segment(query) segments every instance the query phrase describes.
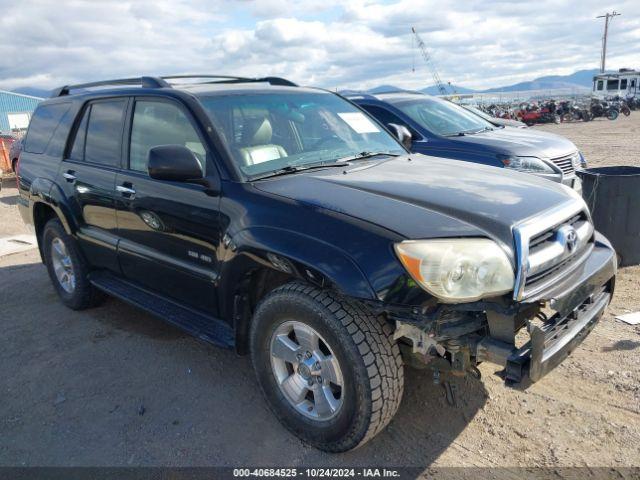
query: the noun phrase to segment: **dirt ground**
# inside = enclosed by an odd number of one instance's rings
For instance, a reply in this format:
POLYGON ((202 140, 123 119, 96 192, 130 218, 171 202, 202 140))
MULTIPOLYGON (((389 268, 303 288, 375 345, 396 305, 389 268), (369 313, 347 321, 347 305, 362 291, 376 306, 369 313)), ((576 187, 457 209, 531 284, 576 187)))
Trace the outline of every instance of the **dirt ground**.
MULTIPOLYGON (((528 466, 640 466, 640 326, 631 326, 614 319, 614 315, 640 310, 640 267, 625 268, 620 272, 615 299, 600 324, 571 357, 541 381, 524 392, 505 388, 492 365, 481 364, 482 381, 468 379, 457 382, 458 408, 448 406, 443 392, 424 371, 408 370, 405 394, 399 413, 387 429, 361 449, 342 455, 329 455, 303 445, 280 425, 262 400, 248 359, 203 343, 113 298, 99 308, 75 313, 61 306, 35 250, 0 258, 0 465, 147 466, 357 466, 384 465, 428 467, 458 466, 507 467, 528 466)), ((640 164, 640 113, 633 112, 630 118, 539 127, 571 138, 584 152, 591 165, 640 164)), ((16 211, 14 180, 6 179, 0 198, 0 237, 27 232, 16 211)))

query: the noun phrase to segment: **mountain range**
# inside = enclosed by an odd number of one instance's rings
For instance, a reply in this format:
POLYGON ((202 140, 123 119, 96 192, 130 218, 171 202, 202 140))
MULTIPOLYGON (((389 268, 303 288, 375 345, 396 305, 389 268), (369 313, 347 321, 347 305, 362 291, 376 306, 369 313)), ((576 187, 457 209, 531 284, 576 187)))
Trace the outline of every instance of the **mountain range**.
MULTIPOLYGON (((553 75, 540 77, 530 81, 521 82, 500 87, 496 87, 483 90, 476 90, 452 84, 444 85, 448 93, 460 93, 458 94, 473 93, 508 92, 534 90, 547 90, 565 88, 569 88, 578 90, 591 89, 593 80, 593 76, 599 73, 599 69, 592 69, 588 70, 580 70, 568 75, 553 75)), ((381 85, 366 91, 369 93, 377 93, 397 91, 404 89, 391 85, 381 85)), ((432 85, 417 91, 433 95, 440 94, 436 85, 432 85)))
MULTIPOLYGON (((540 77, 530 81, 521 82, 509 85, 482 90, 476 90, 452 84, 444 85, 448 93, 457 93, 461 94, 470 93, 507 92, 535 90, 547 90, 563 88, 568 88, 580 90, 591 89, 592 86, 593 76, 600 72, 597 68, 589 70, 580 70, 568 75, 553 75, 540 77)), ((28 87, 24 87, 13 90, 14 92, 32 96, 45 98, 50 95, 50 91, 44 89, 28 87)), ((376 93, 389 92, 403 90, 403 89, 389 84, 378 86, 374 88, 367 90, 368 93, 376 93)), ((438 88, 434 85, 418 90, 421 92, 434 95, 439 94, 438 88)))

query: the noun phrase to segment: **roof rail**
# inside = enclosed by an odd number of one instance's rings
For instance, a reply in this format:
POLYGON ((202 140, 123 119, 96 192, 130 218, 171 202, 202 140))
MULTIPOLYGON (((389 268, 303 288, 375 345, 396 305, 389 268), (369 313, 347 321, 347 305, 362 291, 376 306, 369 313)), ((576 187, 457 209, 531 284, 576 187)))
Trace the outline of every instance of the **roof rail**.
POLYGON ((270 83, 271 85, 290 86, 297 87, 298 85, 284 78, 270 76, 259 78, 241 77, 210 74, 185 74, 181 75, 164 76, 160 78, 163 80, 200 79, 207 79, 207 81, 201 82, 195 82, 204 84, 213 83, 257 83, 261 82, 270 83), (216 80, 208 80, 210 79, 218 79, 216 80))
POLYGON ((165 88, 171 86, 161 78, 155 77, 144 76, 140 77, 130 78, 101 81, 70 85, 66 85, 54 90, 51 95, 51 97, 56 97, 69 95, 71 90, 76 90, 104 86, 135 85, 139 85, 144 88, 165 88))
POLYGON ((177 75, 158 77, 145 76, 141 77, 109 80, 62 86, 52 92, 51 97, 57 97, 69 95, 72 90, 77 90, 96 87, 111 86, 139 85, 144 88, 170 88, 173 86, 166 80, 195 79, 207 79, 207 81, 198 83, 208 84, 213 83, 235 83, 264 82, 274 85, 298 87, 298 85, 288 80, 278 77, 272 77, 252 78, 231 76, 204 74, 187 74, 185 75, 177 75))

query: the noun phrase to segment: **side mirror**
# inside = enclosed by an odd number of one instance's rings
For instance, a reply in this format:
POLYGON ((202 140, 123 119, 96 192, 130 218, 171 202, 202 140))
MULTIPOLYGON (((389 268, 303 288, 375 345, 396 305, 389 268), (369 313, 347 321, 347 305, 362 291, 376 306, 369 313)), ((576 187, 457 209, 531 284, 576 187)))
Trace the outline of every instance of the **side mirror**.
POLYGON ((409 150, 411 150, 413 140, 411 132, 409 131, 407 127, 393 123, 390 123, 387 125, 392 132, 393 132, 402 145, 409 150))
POLYGON ((151 148, 148 155, 148 173, 151 178, 159 180, 165 180, 183 182, 203 179, 203 171, 200 162, 193 152, 187 148, 181 145, 164 145, 151 148))

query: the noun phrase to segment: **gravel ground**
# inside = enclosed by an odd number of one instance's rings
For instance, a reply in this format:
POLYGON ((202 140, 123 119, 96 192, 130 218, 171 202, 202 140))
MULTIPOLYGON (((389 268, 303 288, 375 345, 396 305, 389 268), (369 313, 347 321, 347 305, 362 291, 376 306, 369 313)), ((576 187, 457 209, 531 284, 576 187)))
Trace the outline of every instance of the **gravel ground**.
MULTIPOLYGON (((508 467, 527 466, 640 466, 640 326, 631 326, 615 320, 613 315, 640 310, 640 266, 621 270, 615 299, 600 324, 572 356, 544 379, 523 392, 504 388, 493 365, 481 364, 482 380, 458 380, 458 408, 447 406, 442 388, 433 385, 425 371, 408 370, 405 395, 398 415, 384 432, 359 450, 341 455, 328 455, 300 443, 281 426, 263 402, 247 358, 205 344, 113 298, 97 309, 73 313, 58 302, 36 250, 0 257, 0 390, 0 465, 130 466, 134 465, 201 466, 223 465, 302 466, 386 465, 427 467, 460 466, 508 467)), ((568 136, 582 149, 592 165, 639 164, 640 114, 635 112, 627 119, 539 127, 568 136)), ((0 196, 0 237, 27 232, 16 211, 14 180, 7 180, 0 196)))

